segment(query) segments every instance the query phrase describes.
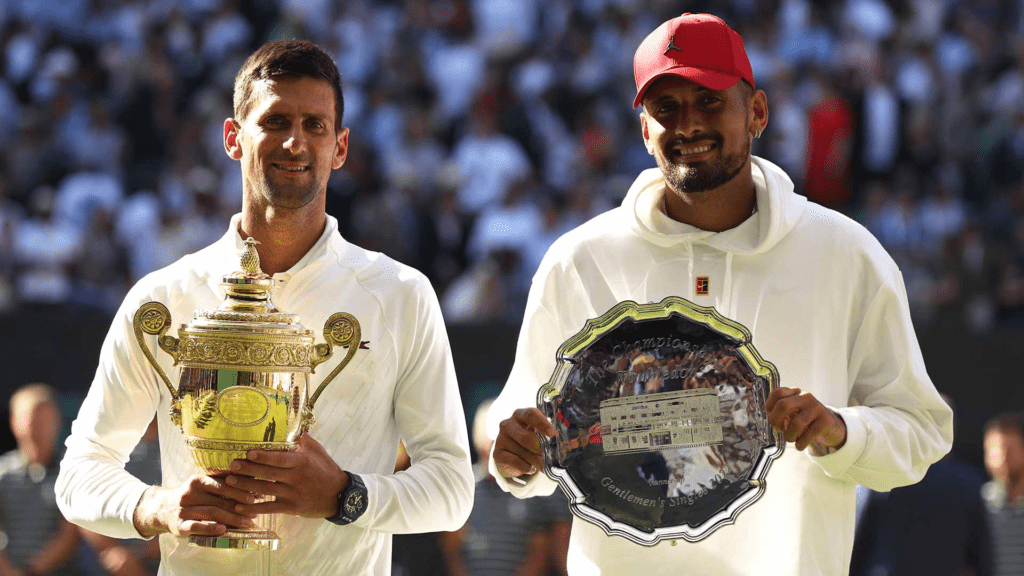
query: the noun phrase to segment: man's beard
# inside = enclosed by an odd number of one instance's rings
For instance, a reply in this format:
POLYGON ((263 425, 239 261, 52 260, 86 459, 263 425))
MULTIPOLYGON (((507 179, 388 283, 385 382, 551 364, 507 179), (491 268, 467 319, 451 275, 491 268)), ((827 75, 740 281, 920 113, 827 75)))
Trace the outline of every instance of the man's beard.
MULTIPOLYGON (((672 153, 671 148, 677 143, 689 144, 684 139, 677 139, 667 144, 661 154, 656 156, 656 160, 669 187, 677 192, 694 193, 716 189, 735 178, 742 170, 750 154, 750 141, 746 141, 744 152, 733 155, 723 155, 711 161, 706 161, 687 166, 671 162, 672 153)), ((714 140, 716 149, 722 150, 722 138, 718 136, 714 140)))
MULTIPOLYGON (((304 207, 314 200, 325 186, 326 182, 320 182, 314 179, 307 184, 297 183, 283 184, 274 181, 269 173, 265 173, 258 184, 261 195, 269 201, 271 205, 280 208, 295 209, 304 207)), ((314 171, 314 167, 310 164, 310 171, 314 171)))

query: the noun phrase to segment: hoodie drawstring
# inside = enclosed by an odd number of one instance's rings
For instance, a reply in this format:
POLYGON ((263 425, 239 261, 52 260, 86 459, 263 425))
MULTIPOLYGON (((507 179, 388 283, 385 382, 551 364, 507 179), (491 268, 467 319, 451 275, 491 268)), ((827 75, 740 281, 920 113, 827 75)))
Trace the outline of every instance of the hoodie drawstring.
POLYGON ((685 244, 687 248, 689 259, 688 267, 689 289, 689 300, 692 302, 695 298, 694 266, 694 261, 695 257, 692 243, 686 242, 685 244))
POLYGON ((728 318, 735 318, 735 311, 733 305, 734 300, 732 296, 732 266, 734 254, 731 252, 726 252, 725 264, 725 268, 722 297, 723 299, 722 308, 726 310, 726 314, 728 318))

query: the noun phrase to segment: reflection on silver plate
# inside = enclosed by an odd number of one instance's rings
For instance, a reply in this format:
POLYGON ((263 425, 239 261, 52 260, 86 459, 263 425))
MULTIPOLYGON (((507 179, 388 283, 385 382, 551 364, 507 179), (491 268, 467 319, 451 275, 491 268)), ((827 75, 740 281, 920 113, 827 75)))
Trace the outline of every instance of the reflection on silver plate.
POLYGON ((769 424, 765 405, 769 392, 779 386, 778 370, 752 347, 750 331, 709 307, 701 307, 676 296, 655 304, 620 303, 599 318, 588 321, 583 330, 562 344, 557 353, 558 363, 549 383, 539 391, 538 406, 555 426, 557 435, 544 443, 545 472, 564 488, 574 514, 612 533, 646 546, 664 539, 702 540, 720 526, 736 521, 738 513, 762 496, 770 463, 782 453, 785 441, 769 424))

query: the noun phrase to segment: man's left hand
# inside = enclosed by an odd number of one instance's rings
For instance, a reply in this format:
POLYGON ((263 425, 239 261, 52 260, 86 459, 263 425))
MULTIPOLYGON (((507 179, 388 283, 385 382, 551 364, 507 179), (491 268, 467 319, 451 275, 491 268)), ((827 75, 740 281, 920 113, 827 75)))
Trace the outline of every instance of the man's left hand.
POLYGON ((274 496, 273 501, 237 505, 236 510, 242 514, 282 513, 312 518, 327 518, 335 515, 338 510, 337 496, 348 486, 349 477, 327 453, 321 444, 306 433, 297 439, 299 447, 296 451, 269 451, 257 450, 249 451, 245 460, 235 460, 232 464, 231 473, 226 479, 227 484, 260 496, 274 496))
POLYGON ((796 450, 802 451, 809 446, 814 446, 814 452, 821 454, 826 453, 828 448, 840 448, 845 444, 847 432, 846 425, 842 418, 825 406, 812 395, 797 388, 780 387, 772 391, 768 398, 766 406, 769 416, 769 420, 773 428, 782 432, 786 441, 795 443, 796 450))

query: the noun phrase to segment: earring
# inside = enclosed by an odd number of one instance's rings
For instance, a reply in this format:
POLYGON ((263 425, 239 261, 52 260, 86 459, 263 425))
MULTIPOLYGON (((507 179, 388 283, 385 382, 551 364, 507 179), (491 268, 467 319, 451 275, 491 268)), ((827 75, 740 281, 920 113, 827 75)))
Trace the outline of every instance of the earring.
POLYGON ((755 134, 754 137, 755 139, 759 139, 761 137, 763 130, 764 129, 758 129, 755 134))

